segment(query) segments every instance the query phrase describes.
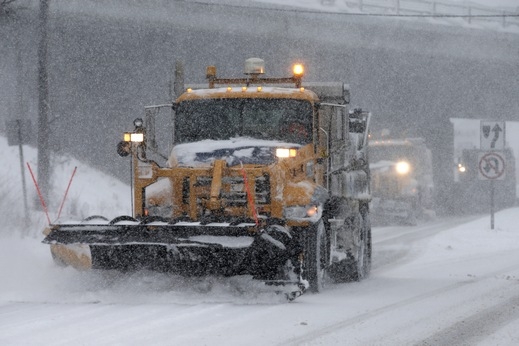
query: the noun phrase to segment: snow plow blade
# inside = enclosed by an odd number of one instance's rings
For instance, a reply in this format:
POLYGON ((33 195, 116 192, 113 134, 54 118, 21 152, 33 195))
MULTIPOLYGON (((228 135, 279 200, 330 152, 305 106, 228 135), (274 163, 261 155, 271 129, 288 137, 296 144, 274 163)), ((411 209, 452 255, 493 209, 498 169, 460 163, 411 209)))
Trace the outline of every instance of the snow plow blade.
MULTIPOLYGON (((253 222, 218 223, 184 222, 162 222, 130 221, 129 217, 122 221, 116 220, 104 223, 85 221, 81 223, 52 225, 45 232, 43 243, 50 244, 52 256, 57 263, 84 270, 93 269, 112 269, 125 271, 145 269, 164 272, 173 272, 192 276, 213 275, 251 275, 255 279, 263 281, 278 292, 285 294, 288 300, 292 300, 304 293, 308 284, 300 278, 299 255, 302 250, 290 237, 274 239, 272 231, 269 226, 259 227, 253 222), (293 267, 287 269, 287 263, 293 263, 293 267), (284 285, 284 289, 275 288, 284 285), (288 272, 296 275, 287 275, 288 272)), ((284 230, 282 226, 276 225, 275 230, 284 230)))
POLYGON ((52 225, 48 234, 44 239, 42 243, 51 244, 58 244, 117 245, 143 244, 154 245, 182 244, 197 243, 199 242, 189 239, 190 237, 203 236, 223 236, 234 237, 253 236, 258 231, 254 224, 243 224, 233 225, 226 223, 201 225, 199 221, 194 223, 188 222, 183 222, 174 224, 160 224, 160 223, 129 225, 69 224, 52 225))

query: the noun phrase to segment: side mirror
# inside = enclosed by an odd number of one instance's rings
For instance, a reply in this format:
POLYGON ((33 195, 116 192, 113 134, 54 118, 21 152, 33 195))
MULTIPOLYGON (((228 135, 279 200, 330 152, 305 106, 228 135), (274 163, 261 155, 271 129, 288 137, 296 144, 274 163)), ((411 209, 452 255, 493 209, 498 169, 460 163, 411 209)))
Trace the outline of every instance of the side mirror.
POLYGON ((124 157, 128 156, 130 154, 131 150, 131 142, 121 141, 117 144, 117 152, 119 156, 124 157))
POLYGON ((364 133, 366 130, 366 118, 361 109, 359 108, 355 108, 355 109, 350 111, 349 114, 349 132, 354 133, 364 133))

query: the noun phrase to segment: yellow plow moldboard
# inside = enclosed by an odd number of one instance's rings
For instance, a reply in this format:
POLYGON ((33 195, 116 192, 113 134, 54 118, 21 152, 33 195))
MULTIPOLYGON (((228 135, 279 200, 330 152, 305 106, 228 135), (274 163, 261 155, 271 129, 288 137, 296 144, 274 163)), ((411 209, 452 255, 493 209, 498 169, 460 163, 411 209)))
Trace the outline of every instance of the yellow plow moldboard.
POLYGON ((202 235, 211 236, 253 236, 257 231, 255 224, 240 224, 236 225, 226 224, 216 224, 200 225, 200 223, 190 223, 186 222, 178 224, 149 225, 87 225, 81 224, 59 225, 53 225, 49 234, 44 238, 43 243, 50 244, 79 244, 102 245, 149 244, 195 244, 198 242, 187 239, 190 237, 202 235))

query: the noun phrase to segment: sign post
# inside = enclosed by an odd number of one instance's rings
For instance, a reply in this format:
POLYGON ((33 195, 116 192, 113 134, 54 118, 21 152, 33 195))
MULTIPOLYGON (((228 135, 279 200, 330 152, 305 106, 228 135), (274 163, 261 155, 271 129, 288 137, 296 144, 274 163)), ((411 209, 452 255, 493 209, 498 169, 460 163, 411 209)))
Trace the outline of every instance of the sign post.
POLYGON ((505 177, 505 173, 506 163, 504 154, 498 151, 505 149, 505 123, 497 121, 482 121, 480 123, 480 149, 483 150, 479 155, 478 160, 478 178, 481 180, 490 180, 490 197, 491 229, 494 230, 495 198, 495 180, 503 180, 505 177))
POLYGON ((18 145, 19 149, 20 164, 21 172, 22 183, 23 197, 25 213, 25 226, 27 226, 29 221, 28 205, 27 200, 26 181, 25 183, 24 165, 23 144, 29 144, 31 135, 31 124, 30 120, 20 119, 12 120, 6 122, 8 145, 10 146, 14 146, 18 145))
POLYGON ((481 180, 490 180, 490 199, 491 225, 491 229, 494 230, 495 196, 495 189, 494 185, 495 180, 503 180, 505 177, 505 171, 506 165, 504 155, 498 152, 482 152, 479 154, 478 167, 478 178, 481 180))

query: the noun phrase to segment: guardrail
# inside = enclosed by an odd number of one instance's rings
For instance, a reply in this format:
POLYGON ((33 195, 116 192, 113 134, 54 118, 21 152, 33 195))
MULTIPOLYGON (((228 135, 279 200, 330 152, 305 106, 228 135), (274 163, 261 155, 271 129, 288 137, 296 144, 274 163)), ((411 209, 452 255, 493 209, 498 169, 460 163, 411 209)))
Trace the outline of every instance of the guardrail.
MULTIPOLYGON (((409 16, 433 16, 436 18, 461 18, 470 24, 481 23, 495 23, 505 28, 513 25, 519 27, 519 7, 514 10, 503 10, 470 3, 448 3, 432 0, 344 0, 345 6, 367 13, 409 16)), ((336 0, 321 0, 321 4, 333 4, 337 2, 336 0)))

